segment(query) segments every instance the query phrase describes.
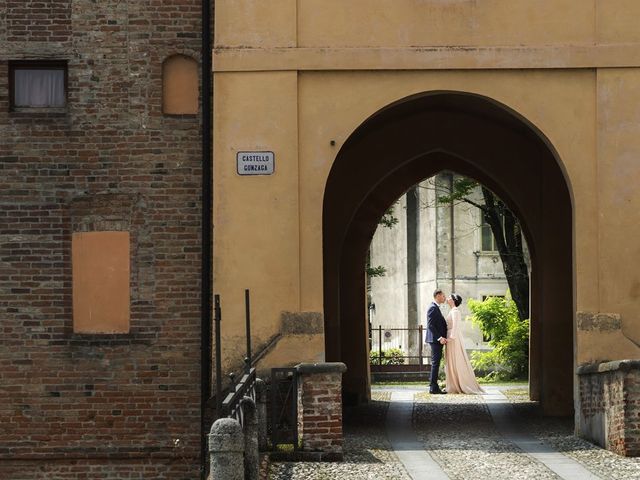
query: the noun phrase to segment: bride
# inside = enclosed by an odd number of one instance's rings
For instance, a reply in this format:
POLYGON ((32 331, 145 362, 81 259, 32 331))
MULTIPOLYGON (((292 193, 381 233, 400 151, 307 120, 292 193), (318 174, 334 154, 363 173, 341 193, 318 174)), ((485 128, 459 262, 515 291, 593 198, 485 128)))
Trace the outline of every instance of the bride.
POLYGON ((461 313, 457 307, 462 303, 462 296, 452 293, 446 300, 451 309, 446 318, 447 326, 447 339, 445 353, 446 362, 445 367, 447 393, 454 394, 458 393, 473 394, 481 394, 486 393, 479 385, 477 381, 473 370, 464 347, 464 341, 461 329, 461 313))

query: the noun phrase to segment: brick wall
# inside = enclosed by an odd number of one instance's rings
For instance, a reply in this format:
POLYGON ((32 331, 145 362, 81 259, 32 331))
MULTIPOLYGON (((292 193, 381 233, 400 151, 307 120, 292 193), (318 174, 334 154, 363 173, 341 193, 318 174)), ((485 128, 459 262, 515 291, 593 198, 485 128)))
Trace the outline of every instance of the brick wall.
POLYGON ((6 40, 10 42, 64 42, 69 40, 71 35, 71 5, 69 0, 40 0, 36 1, 22 0, 4 0, 6 11, 5 21, 6 25, 6 40))
POLYGON ((0 479, 62 479, 197 478, 199 465, 200 379, 200 187, 201 175, 200 120, 197 116, 163 116, 161 72, 163 59, 177 52, 200 59, 200 0, 0 0, 0 419, 0 479), (71 233, 94 230, 128 230, 131 234, 131 332, 123 335, 74 335, 72 330, 71 233), (9 112, 8 60, 57 59, 68 60, 68 106, 65 113, 9 112))
POLYGON ((343 451, 342 410, 342 375, 346 368, 343 363, 326 363, 322 364, 298 364, 298 433, 302 451, 307 459, 315 459, 309 454, 316 454, 316 460, 341 460, 343 451))
POLYGON ((579 434, 601 446, 621 455, 635 457, 640 455, 640 361, 617 361, 583 366, 578 369, 579 387, 579 401, 580 407, 578 429, 579 434))
POLYGON ((140 460, 121 460, 112 458, 108 461, 102 460, 79 460, 57 459, 37 462, 31 461, 3 461, 0 468, 0 477, 4 480, 67 480, 88 479, 111 480, 130 480, 149 479, 168 480, 177 478, 194 480, 198 478, 190 459, 183 460, 179 459, 173 460, 164 458, 140 460))

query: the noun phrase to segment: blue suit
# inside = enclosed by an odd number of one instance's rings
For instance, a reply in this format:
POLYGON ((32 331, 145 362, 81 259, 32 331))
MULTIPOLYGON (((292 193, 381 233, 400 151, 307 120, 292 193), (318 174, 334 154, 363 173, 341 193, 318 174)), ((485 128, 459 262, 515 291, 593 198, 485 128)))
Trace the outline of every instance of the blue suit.
POLYGON ((427 311, 427 325, 426 342, 430 344, 431 348, 431 367, 429 391, 432 393, 439 391, 437 382, 442 354, 443 346, 437 339, 447 337, 447 324, 436 302, 432 302, 427 311))

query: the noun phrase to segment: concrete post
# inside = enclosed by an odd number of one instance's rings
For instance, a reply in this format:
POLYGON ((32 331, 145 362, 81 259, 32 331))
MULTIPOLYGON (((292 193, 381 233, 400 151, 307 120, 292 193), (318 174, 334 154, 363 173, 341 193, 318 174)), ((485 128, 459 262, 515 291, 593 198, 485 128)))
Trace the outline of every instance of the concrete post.
POLYGON ((244 444, 244 464, 245 480, 259 480, 259 466, 258 429, 258 421, 255 402, 249 397, 244 397, 239 404, 243 414, 244 444))
POLYGON ((260 450, 263 451, 267 450, 267 391, 265 382, 261 379, 257 378, 256 381, 256 404, 258 424, 258 445, 260 450))
POLYGON ((241 426, 236 420, 229 418, 223 418, 216 420, 212 426, 209 436, 209 447, 211 480, 245 480, 244 469, 244 437, 241 426))

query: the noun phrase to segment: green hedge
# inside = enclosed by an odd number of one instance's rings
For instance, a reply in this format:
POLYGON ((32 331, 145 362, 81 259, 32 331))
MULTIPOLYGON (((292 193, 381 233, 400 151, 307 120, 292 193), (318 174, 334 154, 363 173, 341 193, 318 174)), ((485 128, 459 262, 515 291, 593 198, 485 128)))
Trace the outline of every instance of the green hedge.
POLYGON ((380 357, 379 352, 374 350, 370 351, 370 365, 400 365, 405 363, 405 353, 402 349, 398 348, 393 348, 382 351, 382 362, 380 362, 380 357))

